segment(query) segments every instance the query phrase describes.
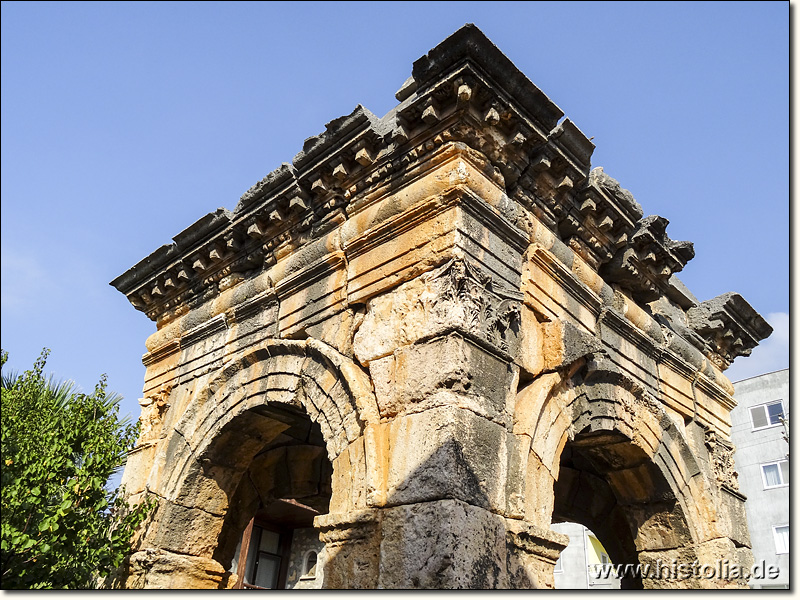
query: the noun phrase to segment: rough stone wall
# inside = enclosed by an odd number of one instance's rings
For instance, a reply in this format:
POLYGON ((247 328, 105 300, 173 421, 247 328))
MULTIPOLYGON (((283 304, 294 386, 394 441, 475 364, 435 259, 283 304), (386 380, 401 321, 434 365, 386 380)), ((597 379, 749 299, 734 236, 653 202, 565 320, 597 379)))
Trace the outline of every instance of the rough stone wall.
MULTIPOLYGON (((325 548, 320 557, 324 588, 547 588, 553 585, 553 565, 568 539, 550 529, 551 521, 579 520, 602 537, 615 562, 750 560, 748 536, 731 460, 730 419, 733 388, 721 371, 771 332, 764 320, 736 293, 700 303, 675 276, 694 255, 691 243, 670 240, 664 217, 646 217, 630 193, 599 168, 589 167, 593 144, 479 30, 468 24, 414 63, 412 75, 397 94, 399 104, 380 120, 361 106, 304 143, 303 151, 246 192, 233 213, 222 208, 198 221, 111 283, 159 327, 147 341, 142 436, 122 479, 135 500, 152 494, 160 507, 142 529, 122 583, 130 587, 232 587, 237 576, 229 571, 232 552, 249 517, 269 498, 325 498, 315 524, 325 548), (302 439, 300 414, 320 425, 323 441, 317 446, 302 439), (330 467, 330 489, 322 490, 320 471, 330 467)), ((740 581, 646 581, 631 584, 649 586, 740 585, 740 581)))

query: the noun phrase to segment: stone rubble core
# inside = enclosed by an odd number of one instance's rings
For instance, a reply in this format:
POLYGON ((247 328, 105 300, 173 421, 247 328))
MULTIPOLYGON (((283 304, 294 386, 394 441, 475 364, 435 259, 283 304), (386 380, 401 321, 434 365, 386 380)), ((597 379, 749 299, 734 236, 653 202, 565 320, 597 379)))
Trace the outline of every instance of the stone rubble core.
MULTIPOLYGON (((593 143, 473 25, 466 25, 413 64, 412 75, 396 94, 399 104, 381 119, 360 106, 305 142, 303 150, 244 193, 233 212, 221 208, 197 221, 111 283, 158 326, 147 344, 141 439, 129 459, 122 482, 134 500, 154 496, 159 507, 143 527, 117 585, 129 587, 233 587, 240 575, 230 570, 237 541, 257 508, 287 497, 320 509, 314 523, 325 546, 319 561, 325 588, 552 588, 554 564, 568 539, 550 529, 551 523, 570 519, 593 529, 617 563, 752 561, 742 496, 737 490, 730 437, 733 386, 721 372, 772 332, 765 320, 737 293, 699 302, 675 275, 695 254, 691 243, 670 240, 664 217, 646 216, 632 195, 600 168, 589 168, 593 143), (310 422, 322 433, 315 443, 306 432, 310 422)), ((631 587, 742 587, 742 580, 624 580, 631 587)))

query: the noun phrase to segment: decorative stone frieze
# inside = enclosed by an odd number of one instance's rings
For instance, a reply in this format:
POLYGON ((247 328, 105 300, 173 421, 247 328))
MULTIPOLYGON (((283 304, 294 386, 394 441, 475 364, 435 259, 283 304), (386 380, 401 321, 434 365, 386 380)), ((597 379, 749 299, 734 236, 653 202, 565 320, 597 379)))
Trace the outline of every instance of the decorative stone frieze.
POLYGON ((140 441, 145 442, 158 437, 161 433, 161 429, 164 415, 169 406, 168 400, 171 390, 171 385, 161 389, 157 394, 139 399, 139 403, 142 408, 142 411, 139 420, 141 424, 140 435, 140 441))

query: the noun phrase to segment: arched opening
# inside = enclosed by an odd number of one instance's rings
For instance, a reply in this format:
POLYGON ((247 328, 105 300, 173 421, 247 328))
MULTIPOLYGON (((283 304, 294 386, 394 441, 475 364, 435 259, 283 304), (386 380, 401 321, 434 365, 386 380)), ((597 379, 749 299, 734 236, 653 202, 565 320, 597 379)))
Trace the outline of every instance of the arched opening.
POLYGON ((319 341, 267 340, 261 346, 227 362, 225 366, 203 378, 188 382, 178 401, 178 416, 152 467, 149 491, 159 504, 143 527, 138 550, 132 556, 126 585, 133 588, 162 587, 166 584, 186 588, 231 588, 247 581, 260 587, 321 587, 331 556, 319 541, 319 532, 312 528, 316 518, 363 507, 372 500, 382 475, 368 459, 376 452, 365 429, 378 420, 378 412, 368 375, 347 358, 319 341), (320 558, 312 579, 302 565, 308 549, 320 558), (257 553, 250 561, 250 549, 257 553))
POLYGON ((721 537, 715 512, 709 509, 713 493, 680 424, 653 396, 602 358, 577 365, 569 372, 543 375, 521 388, 516 398, 515 430, 523 444, 525 477, 524 508, 527 520, 549 524, 573 521, 589 528, 607 550, 612 564, 632 565, 620 582, 622 588, 659 588, 698 587, 698 582, 679 575, 675 569, 696 560, 713 558, 720 546, 730 552, 732 544, 721 537))
POLYGON ((577 435, 566 443, 560 457, 559 474, 554 486, 553 523, 574 522, 589 528, 607 551, 610 562, 616 565, 632 565, 631 570, 621 572, 619 582, 621 589, 640 589, 644 587, 641 573, 634 570, 640 561, 640 553, 668 550, 682 547, 690 539, 683 512, 667 481, 649 456, 640 448, 619 432, 596 431, 577 435))
POLYGON ((328 459, 320 426, 309 418, 302 410, 289 406, 268 404, 247 411, 229 424, 229 428, 240 431, 245 420, 260 420, 265 442, 253 456, 230 499, 214 558, 237 576, 235 588, 256 589, 320 588, 321 582, 314 572, 310 578, 307 557, 310 552, 316 556, 324 547, 312 523, 315 517, 328 512, 331 495, 332 464, 328 459))

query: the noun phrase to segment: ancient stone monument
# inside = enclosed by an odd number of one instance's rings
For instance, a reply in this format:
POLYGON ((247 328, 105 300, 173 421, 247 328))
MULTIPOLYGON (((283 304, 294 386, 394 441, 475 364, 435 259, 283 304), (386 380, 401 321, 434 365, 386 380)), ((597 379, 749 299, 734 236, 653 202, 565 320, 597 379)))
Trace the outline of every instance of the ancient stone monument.
MULTIPOLYGON (((645 216, 633 196, 600 168, 589 167, 594 144, 476 28, 468 24, 414 63, 411 76, 396 94, 399 104, 381 119, 360 106, 305 142, 301 152, 246 191, 233 212, 221 209, 200 219, 112 283, 158 326, 147 345, 141 440, 128 461, 123 481, 135 501, 151 495, 159 504, 143 527, 120 583, 129 587, 552 588, 554 563, 568 540, 549 526, 564 519, 587 525, 599 536, 615 563, 747 563, 751 560, 743 497, 738 492, 729 433, 733 388, 721 371, 772 332, 767 323, 736 293, 700 303, 675 275, 695 254, 691 243, 670 240, 664 217, 645 216)), ((623 587, 738 587, 742 580, 629 578, 623 587)))

